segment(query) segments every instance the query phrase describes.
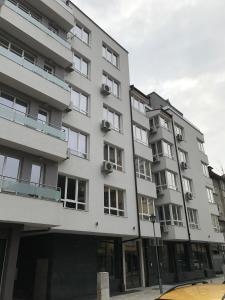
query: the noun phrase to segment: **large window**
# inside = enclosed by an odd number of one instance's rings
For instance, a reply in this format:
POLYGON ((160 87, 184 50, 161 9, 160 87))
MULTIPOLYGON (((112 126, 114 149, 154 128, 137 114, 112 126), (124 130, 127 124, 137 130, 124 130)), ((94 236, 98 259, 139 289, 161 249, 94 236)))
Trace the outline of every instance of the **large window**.
POLYGON ((198 140, 197 141, 199 150, 204 153, 205 153, 204 147, 204 143, 202 141, 198 140))
POLYGON ((175 124, 174 128, 176 136, 177 135, 181 135, 183 138, 184 132, 183 128, 176 124, 175 124))
POLYGON ((89 44, 89 35, 90 35, 89 31, 80 24, 76 24, 74 28, 71 30, 73 34, 83 42, 86 44, 89 44))
POLYGON ((170 158, 173 158, 172 149, 172 145, 167 142, 163 140, 162 141, 162 145, 163 155, 170 158))
POLYGON ((58 186, 61 190, 61 199, 65 208, 69 208, 79 210, 86 210, 87 202, 87 181, 86 181, 82 179, 72 178, 65 176, 59 175, 58 180, 58 186))
POLYGON ((145 106, 146 106, 144 102, 132 96, 131 99, 131 103, 133 108, 142 113, 145 114, 146 112, 145 106))
POLYGON ((135 140, 145 145, 148 145, 148 133, 147 129, 145 129, 135 124, 133 124, 133 131, 135 140))
POLYGON ((177 190, 176 175, 176 174, 172 172, 167 170, 166 172, 167 186, 169 188, 175 190, 177 190))
POLYGON ((74 89, 71 89, 71 101, 74 109, 86 115, 88 114, 88 103, 89 97, 85 94, 74 89))
POLYGON ((8 93, 3 90, 0 90, 0 105, 7 106, 23 114, 26 114, 28 109, 28 106, 26 102, 8 93))
POLYGON ((118 216, 124 216, 125 214, 124 196, 124 192, 123 190, 107 186, 105 186, 104 189, 104 213, 106 214, 118 216))
POLYGON ((104 44, 103 43, 102 50, 102 54, 104 58, 115 66, 118 67, 118 54, 110 48, 104 44))
POLYGON ((207 164, 206 164, 202 162, 201 163, 204 176, 209 177, 208 167, 207 164))
POLYGON ((121 171, 122 171, 123 167, 123 150, 119 148, 106 143, 104 145, 104 160, 107 161, 111 162, 113 165, 114 169, 121 171))
POLYGON ((207 196, 209 203, 215 203, 213 192, 213 189, 206 187, 207 195, 207 196))
POLYGON ((120 131, 121 129, 121 123, 120 118, 121 118, 120 114, 116 112, 110 108, 109 108, 105 106, 103 108, 103 119, 109 121, 111 124, 112 129, 117 130, 115 131, 120 131))
POLYGON ((4 177, 12 179, 18 179, 19 175, 20 167, 20 160, 16 158, 0 154, 0 180, 2 176, 4 179, 4 177))
POLYGON ((109 75, 105 73, 103 73, 102 83, 107 85, 108 86, 109 86, 111 94, 112 94, 117 97, 119 97, 119 82, 114 79, 109 75))
POLYGON ((152 180, 151 169, 151 165, 150 161, 149 161, 145 159, 140 157, 136 157, 135 159, 135 163, 136 175, 138 178, 144 179, 150 181, 152 180))
POLYGON ((178 155, 180 163, 185 162, 183 163, 187 163, 187 152, 184 151, 180 149, 178 149, 178 155))
POLYGON ((159 124, 160 126, 169 130, 170 128, 169 124, 169 120, 164 117, 160 116, 159 117, 159 124))
POLYGON ((192 244, 191 247, 192 252, 193 256, 193 265, 194 269, 198 270, 202 269, 206 269, 210 267, 209 266, 208 255, 206 246, 201 244, 192 244))
POLYGON ((151 215, 155 215, 154 202, 154 200, 148 197, 140 195, 138 195, 139 211, 139 215, 142 220, 145 220, 150 221, 150 217, 151 215))
POLYGON ((69 148, 71 153, 82 158, 87 158, 87 135, 84 134, 80 132, 72 130, 66 127, 61 127, 65 130, 66 138, 68 142, 68 148, 69 148))
POLYGON ((192 181, 190 179, 183 177, 182 182, 183 180, 183 188, 185 193, 190 192, 188 193, 192 193, 192 181))
POLYGON ((211 214, 212 223, 214 231, 216 232, 220 232, 220 228, 218 216, 213 214, 211 214))
POLYGON ((73 58, 74 66, 75 70, 83 75, 83 76, 88 77, 89 62, 85 59, 81 57, 76 54, 75 53, 73 58))
POLYGON ((198 211, 196 209, 188 208, 187 207, 188 216, 189 224, 190 228, 195 229, 199 229, 198 215, 198 211))
POLYGON ((158 218, 160 222, 160 224, 164 225, 168 225, 183 226, 182 216, 181 209, 182 211, 182 207, 177 205, 171 204, 165 204, 167 205, 159 206, 158 205, 157 210, 158 218))

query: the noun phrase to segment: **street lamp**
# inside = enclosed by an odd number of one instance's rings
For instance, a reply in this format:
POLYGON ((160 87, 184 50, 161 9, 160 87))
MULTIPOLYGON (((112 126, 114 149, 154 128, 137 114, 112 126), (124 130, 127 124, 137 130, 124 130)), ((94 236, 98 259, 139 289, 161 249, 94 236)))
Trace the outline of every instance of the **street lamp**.
POLYGON ((151 216, 150 214, 150 220, 153 225, 154 238, 155 242, 156 257, 157 263, 158 277, 159 289, 161 294, 163 293, 163 289, 162 284, 161 275, 159 261, 158 249, 157 244, 157 239, 155 233, 155 227, 156 217, 153 213, 151 216))

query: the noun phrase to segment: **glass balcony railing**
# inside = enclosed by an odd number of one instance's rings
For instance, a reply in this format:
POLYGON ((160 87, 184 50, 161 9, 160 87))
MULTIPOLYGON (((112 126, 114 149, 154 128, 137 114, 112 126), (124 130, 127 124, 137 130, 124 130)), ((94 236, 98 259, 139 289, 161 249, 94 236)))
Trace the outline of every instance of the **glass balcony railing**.
POLYGON ((0 192, 3 193, 12 193, 17 195, 20 196, 30 197, 42 199, 55 201, 59 201, 61 198, 61 193, 59 189, 55 187, 46 186, 16 179, 8 177, 0 176, 0 192))
POLYGON ((0 55, 6 57, 16 63, 20 65, 34 73, 42 77, 55 84, 68 91, 70 91, 70 89, 67 83, 54 75, 47 72, 39 66, 32 63, 28 61, 22 57, 1 46, 0 47, 0 55))
POLYGON ((5 0, 5 3, 7 7, 8 7, 21 16, 47 34, 56 40, 64 46, 69 49, 71 49, 71 46, 69 42, 65 40, 56 33, 52 31, 47 27, 43 24, 41 23, 41 19, 31 12, 24 6, 20 3, 18 1, 14 0, 8 1, 10 0, 5 0))
POLYGON ((44 122, 27 114, 25 114, 21 112, 4 105, 0 103, 0 117, 8 120, 25 126, 30 128, 41 132, 46 134, 64 141, 66 140, 66 135, 64 130, 62 129, 52 125, 44 122))

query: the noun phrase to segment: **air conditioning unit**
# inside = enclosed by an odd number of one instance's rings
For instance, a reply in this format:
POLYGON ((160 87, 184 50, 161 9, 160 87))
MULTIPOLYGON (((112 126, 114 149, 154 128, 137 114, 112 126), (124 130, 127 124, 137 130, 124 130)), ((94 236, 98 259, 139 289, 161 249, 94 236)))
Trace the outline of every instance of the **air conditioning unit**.
POLYGON ((107 132, 111 130, 111 123, 110 122, 106 120, 102 120, 101 127, 102 131, 107 132))
POLYGON ((183 169, 184 170, 188 168, 187 163, 185 162, 181 162, 180 165, 181 169, 183 169))
POLYGON ((193 198, 193 196, 191 192, 186 192, 185 197, 186 200, 192 200, 193 198))
POLYGON ((160 162, 159 156, 158 155, 154 155, 156 156, 153 156, 153 163, 155 164, 160 162))
POLYGON ((66 107, 65 112, 69 112, 73 110, 73 104, 74 103, 70 102, 68 107, 66 107))
POLYGON ((157 197, 162 197, 164 194, 163 190, 159 188, 156 188, 157 197))
POLYGON ((110 94, 111 92, 111 90, 109 86, 105 84, 102 84, 101 91, 102 94, 106 96, 110 94))
POLYGON ((102 172, 106 174, 109 174, 113 172, 113 164, 112 163, 108 161, 104 161, 102 167, 102 172))
POLYGON ((157 128, 154 126, 155 127, 151 127, 150 130, 150 134, 156 134, 157 132, 157 128))
POLYGON ((161 226, 162 232, 164 233, 168 233, 169 231, 169 227, 168 226, 164 224, 164 225, 161 226))
POLYGON ((176 137, 177 141, 180 141, 178 142, 183 141, 183 136, 181 134, 177 134, 176 137))

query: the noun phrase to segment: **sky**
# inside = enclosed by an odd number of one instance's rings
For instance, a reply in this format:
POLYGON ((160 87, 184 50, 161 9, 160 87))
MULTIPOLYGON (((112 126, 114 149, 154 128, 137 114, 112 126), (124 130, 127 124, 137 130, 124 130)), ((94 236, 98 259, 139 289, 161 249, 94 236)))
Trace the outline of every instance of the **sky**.
POLYGON ((225 168, 225 16, 225 0, 219 0, 112 0, 108 1, 102 0, 72 0, 75 4, 117 41, 129 51, 130 73, 130 82, 146 94, 155 91, 164 98, 169 100, 176 107, 194 124, 205 134, 205 148, 209 158, 210 165, 219 173, 225 168))

